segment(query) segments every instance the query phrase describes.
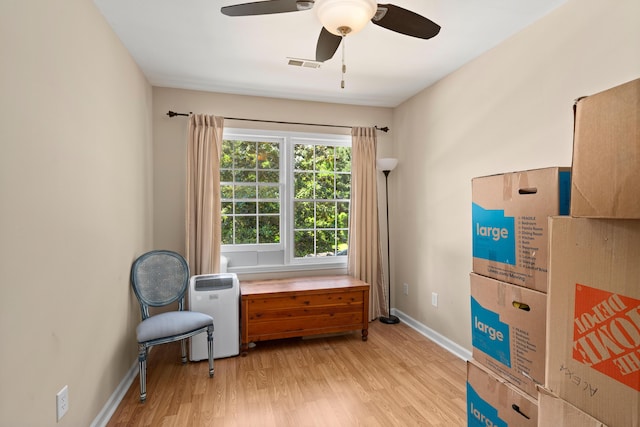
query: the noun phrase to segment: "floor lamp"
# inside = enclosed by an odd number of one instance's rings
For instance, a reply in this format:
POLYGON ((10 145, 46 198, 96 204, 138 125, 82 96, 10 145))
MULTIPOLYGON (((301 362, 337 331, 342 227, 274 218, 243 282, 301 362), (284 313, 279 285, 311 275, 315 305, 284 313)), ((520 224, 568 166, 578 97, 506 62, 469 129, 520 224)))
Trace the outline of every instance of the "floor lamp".
POLYGON ((394 158, 382 158, 377 160, 377 168, 383 172, 385 176, 386 200, 386 211, 387 233, 387 250, 388 272, 388 317, 380 317, 380 322, 387 324, 394 324, 399 323, 399 319, 397 316, 391 315, 391 283, 390 260, 389 222, 389 213, 388 190, 388 174, 397 166, 398 160, 394 158))

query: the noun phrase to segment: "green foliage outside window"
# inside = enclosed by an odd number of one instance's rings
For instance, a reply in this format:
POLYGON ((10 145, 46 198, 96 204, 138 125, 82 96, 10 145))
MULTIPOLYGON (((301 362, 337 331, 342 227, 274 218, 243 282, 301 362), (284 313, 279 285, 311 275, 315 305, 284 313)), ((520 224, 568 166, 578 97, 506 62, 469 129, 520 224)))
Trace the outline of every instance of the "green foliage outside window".
POLYGON ((222 244, 271 244, 280 242, 280 196, 279 181, 280 149, 278 143, 247 141, 223 140, 220 163, 222 222, 222 244))
MULTIPOLYGON (((293 144, 293 249, 295 258, 345 254, 348 243, 348 226, 351 179, 351 148, 344 146, 301 144, 293 144)), ((220 165, 222 220, 222 243, 226 245, 253 244, 271 244, 280 243, 282 211, 280 189, 280 164, 281 148, 279 143, 235 140, 223 140, 220 165)))
POLYGON ((349 209, 351 152, 350 147, 296 144, 294 148, 294 257, 337 255, 346 250, 348 243, 348 219, 349 209))

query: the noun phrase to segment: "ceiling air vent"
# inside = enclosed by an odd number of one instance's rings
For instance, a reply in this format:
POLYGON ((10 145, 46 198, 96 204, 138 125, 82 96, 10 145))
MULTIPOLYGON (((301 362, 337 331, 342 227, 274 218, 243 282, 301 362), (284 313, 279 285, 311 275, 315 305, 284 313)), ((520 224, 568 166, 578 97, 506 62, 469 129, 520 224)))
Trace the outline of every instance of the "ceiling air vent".
POLYGON ((287 58, 288 60, 288 65, 294 66, 298 66, 300 67, 317 69, 318 67, 319 69, 322 64, 323 63, 317 61, 304 59, 294 58, 287 58))

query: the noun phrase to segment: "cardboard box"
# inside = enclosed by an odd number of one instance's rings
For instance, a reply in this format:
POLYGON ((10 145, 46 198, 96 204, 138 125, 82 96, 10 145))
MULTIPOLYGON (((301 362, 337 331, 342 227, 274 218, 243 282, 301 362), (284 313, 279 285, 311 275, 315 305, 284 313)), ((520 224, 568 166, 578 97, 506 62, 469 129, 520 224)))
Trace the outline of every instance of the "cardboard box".
POLYGON ((547 295, 540 292, 471 273, 471 307, 473 358, 478 362, 504 378, 517 387, 535 398, 537 394, 536 384, 544 382, 546 331, 545 327, 546 317, 547 295))
POLYGON ((550 282, 548 300, 546 376, 546 387, 560 397, 611 427, 640 426, 640 220, 608 220, 562 217, 550 218, 550 282))
POLYGON ((543 388, 539 386, 538 403, 538 427, 607 427, 605 424, 592 417, 579 409, 543 388))
POLYGON ((545 292, 547 288, 547 217, 555 215, 569 215, 571 169, 554 167, 475 178, 472 180, 473 272, 507 282, 545 292))
POLYGON ((538 409, 536 400, 517 389, 503 379, 486 370, 474 361, 467 361, 467 418, 469 427, 484 427, 491 426, 538 427, 538 409))
POLYGON ((638 197, 638 184, 640 180, 640 78, 594 95, 579 99, 574 106, 575 115, 573 157, 573 180, 571 202, 571 215, 576 217, 640 219, 640 197, 638 197))

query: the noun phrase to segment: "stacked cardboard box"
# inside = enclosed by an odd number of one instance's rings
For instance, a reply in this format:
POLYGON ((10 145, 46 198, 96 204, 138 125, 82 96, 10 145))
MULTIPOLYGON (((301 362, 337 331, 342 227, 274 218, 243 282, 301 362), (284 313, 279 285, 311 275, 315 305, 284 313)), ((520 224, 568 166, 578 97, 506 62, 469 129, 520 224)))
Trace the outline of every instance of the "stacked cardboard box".
POLYGON ((575 121, 574 125, 573 174, 571 204, 571 216, 576 217, 623 219, 640 219, 640 198, 638 192, 640 177, 640 78, 597 94, 579 99, 574 106, 575 121))
POLYGON ((468 363, 467 378, 468 425, 506 425, 529 426, 535 417, 538 427, 619 427, 640 426, 640 83, 639 79, 576 101, 575 108, 573 164, 571 170, 552 168, 477 178, 473 180, 473 272, 471 276, 471 295, 473 360, 468 363))
MULTIPOLYGON (((610 427, 640 426, 640 190, 640 79, 576 101, 575 120, 571 217, 549 219, 550 237, 549 291, 548 300, 546 374, 545 386, 564 405, 587 414, 610 427)), ((541 404, 540 419, 548 419, 554 415, 541 404)))
POLYGON ((538 427, 538 409, 536 400, 521 391, 503 379, 476 362, 472 360, 467 363, 467 392, 468 426, 473 427, 500 426, 538 427))
POLYGON ((473 272, 485 276, 542 292, 547 291, 547 263, 548 216, 557 215, 569 215, 571 183, 571 168, 548 168, 502 174, 476 178, 472 179, 472 222, 473 272))
POLYGON ((540 388, 540 392, 538 398, 538 427, 608 427, 604 424, 565 401, 550 393, 545 388, 540 388))
POLYGON ((569 215, 570 169, 554 167, 475 178, 472 183, 473 271, 470 276, 473 358, 468 364, 467 393, 468 425, 489 425, 536 426, 538 418, 536 385, 542 383, 545 377, 545 364, 548 252, 548 216, 569 215), (495 393, 502 397, 496 400, 495 393))
MULTIPOLYGON (((514 401, 511 391, 523 392, 536 399, 538 426, 640 426, 640 252, 640 79, 580 100, 575 103, 575 126, 570 208, 572 217, 566 217, 567 205, 568 170, 552 168, 473 179, 473 272, 471 276, 471 294, 473 359, 468 366, 468 403, 469 425, 509 425, 514 409, 523 406, 514 401), (502 397, 496 401, 491 391, 498 389, 502 397), (482 386, 493 382, 500 386, 482 386)), ((513 425, 530 425, 516 416, 513 425)))

